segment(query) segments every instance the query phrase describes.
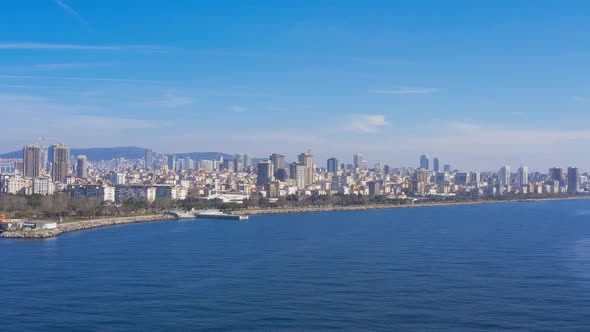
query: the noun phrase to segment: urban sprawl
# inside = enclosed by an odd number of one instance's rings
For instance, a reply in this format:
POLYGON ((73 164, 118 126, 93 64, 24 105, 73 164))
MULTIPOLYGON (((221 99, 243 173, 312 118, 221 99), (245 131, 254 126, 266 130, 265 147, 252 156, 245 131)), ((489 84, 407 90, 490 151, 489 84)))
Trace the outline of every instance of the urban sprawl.
MULTIPOLYGON (((513 172, 510 166, 503 166, 496 172, 482 172, 455 170, 448 164, 442 165, 437 157, 431 160, 425 155, 420 156, 418 168, 397 168, 379 163, 371 167, 362 155, 354 155, 351 163, 342 163, 334 157, 324 162, 315 161, 311 150, 299 154, 294 162, 287 163, 284 155, 274 153, 267 159, 253 159, 250 155, 238 153, 231 158, 212 160, 195 160, 175 155, 157 154, 146 148, 144 158, 131 160, 123 158, 90 162, 85 155, 72 156, 69 147, 63 144, 55 144, 47 148, 41 144, 24 145, 22 159, 0 160, 0 192, 2 196, 18 196, 28 198, 28 204, 34 206, 36 201, 29 197, 64 196, 71 200, 90 200, 102 202, 100 207, 130 204, 145 208, 158 202, 169 202, 158 206, 163 208, 200 206, 244 208, 251 207, 284 207, 320 205, 342 205, 413 201, 417 200, 444 201, 457 201, 461 199, 485 199, 561 197, 587 193, 589 188, 588 176, 574 167, 549 169, 547 173, 529 171, 526 166, 521 166, 513 172), (183 205, 177 202, 192 202, 183 205)), ((18 210, 4 201, 1 211, 18 210)), ((98 213, 93 205, 93 216, 98 213)))

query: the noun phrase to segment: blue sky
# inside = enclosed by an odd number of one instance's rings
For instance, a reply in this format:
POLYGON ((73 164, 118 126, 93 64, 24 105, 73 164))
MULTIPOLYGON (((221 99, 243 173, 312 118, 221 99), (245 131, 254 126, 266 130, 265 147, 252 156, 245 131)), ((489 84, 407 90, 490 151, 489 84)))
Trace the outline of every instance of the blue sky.
POLYGON ((256 1, 23 0, 4 3, 0 19, 0 108, 4 139, 0 140, 0 151, 12 151, 45 135, 75 147, 144 146, 165 153, 196 151, 248 152, 261 157, 278 151, 292 158, 309 147, 321 162, 333 155, 347 163, 358 152, 373 164, 380 161, 397 166, 416 166, 422 152, 461 169, 495 170, 505 164, 543 170, 551 166, 577 165, 584 170, 589 170, 590 116, 590 2, 582 1, 256 1))

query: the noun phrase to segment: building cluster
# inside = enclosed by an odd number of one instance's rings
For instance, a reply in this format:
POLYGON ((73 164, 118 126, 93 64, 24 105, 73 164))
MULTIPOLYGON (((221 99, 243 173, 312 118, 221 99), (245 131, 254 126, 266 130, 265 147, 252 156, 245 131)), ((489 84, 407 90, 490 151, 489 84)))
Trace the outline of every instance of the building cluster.
POLYGON ((289 163, 284 155, 275 153, 264 159, 254 159, 248 154, 238 153, 230 158, 219 158, 215 160, 193 160, 185 155, 161 155, 147 148, 143 159, 130 159, 120 158, 92 162, 84 155, 72 156, 69 147, 63 144, 56 144, 48 148, 34 144, 23 147, 23 159, 0 161, 0 194, 38 194, 42 195, 67 194, 74 198, 98 199, 106 202, 121 203, 140 198, 153 202, 158 199, 183 200, 189 196, 204 199, 240 203, 249 198, 266 198, 271 201, 286 197, 342 194, 351 195, 386 196, 390 198, 402 198, 437 195, 442 196, 466 195, 481 196, 496 196, 514 194, 575 194, 589 190, 588 174, 581 174, 577 168, 551 168, 548 173, 530 172, 526 166, 521 166, 513 173, 510 166, 503 166, 496 172, 484 172, 453 170, 449 164, 441 165, 438 157, 431 160, 425 155, 421 155, 418 168, 397 168, 379 163, 372 166, 359 154, 354 155, 351 163, 340 163, 337 158, 330 158, 325 162, 317 163, 311 150, 303 152, 289 163))

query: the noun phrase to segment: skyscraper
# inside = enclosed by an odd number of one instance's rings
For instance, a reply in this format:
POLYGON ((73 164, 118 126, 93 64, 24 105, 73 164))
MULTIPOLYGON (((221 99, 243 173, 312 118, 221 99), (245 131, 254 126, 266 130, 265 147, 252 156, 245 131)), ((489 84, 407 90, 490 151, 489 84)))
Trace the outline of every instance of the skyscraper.
POLYGON ((436 156, 433 160, 433 169, 436 173, 437 172, 440 170, 439 165, 439 158, 437 157, 436 156))
POLYGON ((52 147, 53 152, 52 171, 52 178, 54 182, 65 182, 65 179, 68 175, 70 168, 70 148, 64 144, 54 144, 52 147))
POLYGON ((88 178, 88 164, 87 157, 84 155, 79 155, 77 159, 76 168, 76 170, 77 178, 84 179, 88 178))
POLYGON ((273 181, 274 181, 274 167, 273 163, 269 160, 265 161, 263 161, 257 164, 257 183, 256 181, 257 186, 260 186, 265 185, 273 181))
POLYGON ((425 155, 421 155, 420 160, 420 168, 428 170, 429 168, 429 160, 427 156, 425 155))
POLYGON ((282 181, 286 180, 285 158, 286 157, 280 154, 274 153, 269 158, 273 165, 275 173, 275 177, 279 180, 282 181))
POLYGON ((556 167, 549 169, 549 174, 552 181, 559 181, 560 186, 562 186, 564 185, 563 176, 563 169, 556 167))
POLYGON ((177 156, 175 155, 172 155, 168 156, 168 170, 171 171, 176 171, 178 167, 177 156))
POLYGON ((236 153, 235 156, 235 163, 234 161, 235 172, 242 172, 245 168, 245 155, 241 153, 236 153))
POLYGON ((353 161, 354 167, 358 170, 362 170, 363 168, 363 155, 361 155, 355 154, 357 155, 353 155, 353 161))
POLYGON ((337 172, 338 168, 338 159, 334 158, 331 158, 327 160, 327 171, 330 172, 334 173, 337 172))
POLYGON ((299 155, 299 163, 300 163, 306 166, 307 170, 306 181, 306 185, 313 184, 314 173, 313 156, 311 150, 308 150, 308 151, 299 155))
POLYGON ((153 154, 152 149, 148 149, 145 149, 144 162, 144 168, 147 170, 152 170, 153 168, 154 161, 153 160, 153 154))
POLYGON ((567 181, 568 187, 567 189, 568 193, 573 194, 577 193, 579 190, 580 177, 578 168, 572 167, 568 167, 567 174, 567 181))
POLYGON ((306 187, 307 183, 306 183, 308 179, 307 172, 308 171, 307 166, 297 162, 293 162, 290 166, 290 177, 296 181, 296 186, 301 189, 306 187))
POLYGON ((499 182, 499 184, 505 186, 510 184, 511 168, 510 166, 503 166, 500 170, 498 174, 499 182))
POLYGON ((518 183, 520 186, 524 186, 528 185, 529 181, 528 176, 529 171, 527 166, 522 166, 518 169, 517 173, 518 183))
POLYGON ((23 149, 23 176, 33 178, 41 176, 42 171, 42 154, 41 147, 37 145, 33 144, 31 145, 26 145, 23 149))
POLYGON ((248 154, 244 154, 244 168, 246 169, 250 167, 252 167, 252 156, 248 154))

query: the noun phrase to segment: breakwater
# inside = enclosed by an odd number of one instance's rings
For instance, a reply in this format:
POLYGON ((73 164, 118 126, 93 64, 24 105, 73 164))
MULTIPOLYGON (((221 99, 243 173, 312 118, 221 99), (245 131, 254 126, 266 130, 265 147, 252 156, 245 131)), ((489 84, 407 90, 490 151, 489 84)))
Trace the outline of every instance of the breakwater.
POLYGON ((138 223, 158 221, 177 219, 175 216, 163 214, 158 214, 156 215, 137 216, 129 217, 122 217, 99 219, 94 219, 82 221, 62 223, 58 224, 57 228, 48 230, 26 230, 6 231, 0 234, 0 237, 8 238, 31 239, 39 239, 57 236, 63 233, 86 230, 89 229, 117 225, 134 223, 138 223))

